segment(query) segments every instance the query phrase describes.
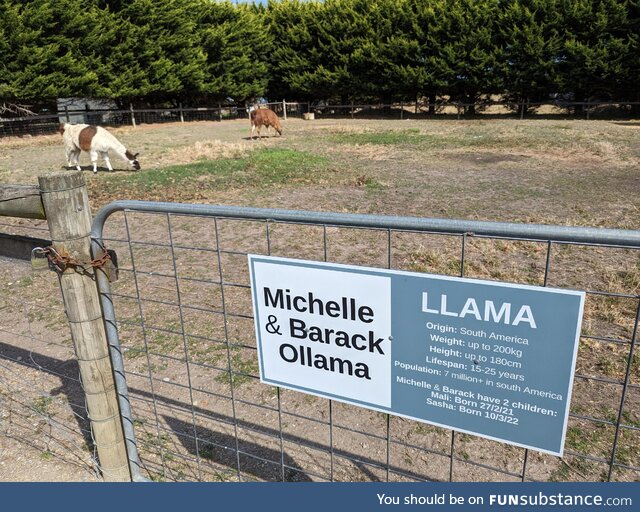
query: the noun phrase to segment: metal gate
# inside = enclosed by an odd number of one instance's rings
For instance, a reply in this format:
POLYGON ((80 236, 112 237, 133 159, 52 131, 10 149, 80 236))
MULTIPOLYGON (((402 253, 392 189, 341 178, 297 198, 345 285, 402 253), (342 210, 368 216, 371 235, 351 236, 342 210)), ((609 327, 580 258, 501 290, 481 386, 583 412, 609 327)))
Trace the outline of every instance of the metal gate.
POLYGON ((639 480, 640 469, 640 364, 635 349, 640 308, 640 231, 514 224, 129 201, 117 201, 100 210, 93 222, 92 236, 96 251, 104 245, 118 254, 119 279, 111 284, 102 271, 98 277, 133 479, 224 481, 558 481, 639 480), (587 294, 564 457, 560 458, 390 415, 259 383, 247 258, 250 253, 584 290, 587 294))

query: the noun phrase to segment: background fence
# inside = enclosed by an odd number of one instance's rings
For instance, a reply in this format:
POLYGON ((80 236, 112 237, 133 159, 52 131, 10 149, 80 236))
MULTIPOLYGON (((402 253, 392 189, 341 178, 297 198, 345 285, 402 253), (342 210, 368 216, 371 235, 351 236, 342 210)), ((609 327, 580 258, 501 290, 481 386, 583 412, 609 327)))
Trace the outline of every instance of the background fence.
POLYGON ((535 227, 473 223, 316 214, 127 202, 104 210, 94 225, 94 237, 106 218, 103 241, 119 255, 120 278, 102 299, 114 305, 118 326, 142 475, 158 480, 401 481, 639 480, 640 474, 640 363, 635 349, 640 305, 639 232, 614 232, 565 228, 536 231, 535 227), (261 384, 259 380, 247 261, 248 253, 261 254, 586 290, 587 294, 564 457, 560 458, 329 400, 261 384))
MULTIPOLYGON (((487 101, 475 104, 455 102, 388 104, 354 104, 334 105, 321 102, 288 102, 284 100, 266 104, 282 117, 300 117, 304 114, 311 113, 318 118, 372 118, 395 119, 426 118, 437 116, 460 119, 477 117, 486 118, 491 116, 524 118, 525 116, 552 117, 577 116, 582 119, 615 118, 633 118, 633 106, 640 106, 640 102, 554 102, 517 104, 505 102, 487 101)), ((73 110, 66 108, 54 114, 0 118, 0 137, 50 134, 56 132, 60 122, 82 123, 114 127, 128 125, 177 122, 216 121, 248 118, 246 106, 220 105, 197 108, 183 108, 127 109, 73 110)))

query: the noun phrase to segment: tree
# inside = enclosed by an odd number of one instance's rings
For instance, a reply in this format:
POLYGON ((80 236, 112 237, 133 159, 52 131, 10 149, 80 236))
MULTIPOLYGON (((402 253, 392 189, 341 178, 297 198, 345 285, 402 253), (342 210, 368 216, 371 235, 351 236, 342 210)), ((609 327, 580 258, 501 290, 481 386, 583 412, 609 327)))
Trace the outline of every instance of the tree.
POLYGON ((101 91, 99 86, 96 60, 90 50, 90 43, 97 17, 95 6, 90 3, 81 9, 78 3, 71 0, 33 0, 14 4, 4 1, 1 28, 3 35, 0 50, 8 54, 3 60, 3 78, 0 87, 0 95, 7 98, 25 101, 39 101, 64 96, 99 95, 101 91))
POLYGON ((503 62, 502 69, 506 97, 516 103, 543 101, 549 99, 549 94, 557 91, 558 80, 557 69, 557 58, 562 44, 559 34, 561 18, 558 11, 557 0, 513 0, 505 5, 500 15, 498 40, 503 50, 502 56, 503 62))
POLYGON ((219 99, 232 98, 239 102, 243 102, 264 95, 269 81, 269 71, 266 60, 272 46, 271 37, 262 12, 252 6, 242 5, 233 6, 230 2, 218 3, 204 2, 199 12, 198 31, 201 46, 205 56, 204 75, 201 91, 204 97, 219 99))
POLYGON ((475 113, 475 104, 482 94, 487 95, 500 92, 502 88, 501 49, 496 43, 495 33, 500 0, 451 0, 443 20, 445 31, 450 36, 443 43, 442 53, 450 71, 448 79, 448 90, 452 99, 469 103, 465 110, 471 114, 475 113))
POLYGON ((429 110, 431 114, 435 113, 435 104, 439 95, 450 94, 449 88, 454 71, 451 65, 455 60, 450 40, 458 36, 449 32, 450 26, 447 15, 449 8, 448 0, 410 0, 407 15, 410 21, 409 37, 420 45, 416 67, 424 72, 424 84, 421 93, 429 99, 429 110))
POLYGON ((314 19, 320 6, 315 3, 296 0, 281 0, 283 1, 270 3, 265 13, 265 18, 273 44, 273 50, 267 58, 269 74, 268 95, 276 98, 295 97, 301 100, 310 100, 322 97, 311 87, 300 80, 299 76, 314 72, 315 64, 311 61, 317 50, 317 33, 314 27, 314 19))
POLYGON ((627 33, 628 19, 627 3, 616 0, 561 0, 564 32, 564 41, 559 56, 559 70, 564 90, 573 94, 575 101, 586 101, 593 98, 611 98, 616 95, 617 77, 624 75, 627 66, 633 62, 629 61, 630 33, 627 33))
POLYGON ((196 30, 197 24, 194 13, 199 11, 201 0, 132 0, 115 4, 120 9, 113 12, 111 27, 104 25, 103 39, 105 76, 101 78, 111 97, 125 103, 134 100, 152 103, 174 102, 190 97, 200 91, 205 79, 206 56, 200 45, 196 30))
POLYGON ((425 87, 427 72, 421 40, 416 32, 407 0, 381 0, 358 3, 360 12, 368 21, 363 38, 353 52, 351 68, 354 78, 362 84, 363 99, 381 99, 386 103, 396 100, 415 100, 425 87))

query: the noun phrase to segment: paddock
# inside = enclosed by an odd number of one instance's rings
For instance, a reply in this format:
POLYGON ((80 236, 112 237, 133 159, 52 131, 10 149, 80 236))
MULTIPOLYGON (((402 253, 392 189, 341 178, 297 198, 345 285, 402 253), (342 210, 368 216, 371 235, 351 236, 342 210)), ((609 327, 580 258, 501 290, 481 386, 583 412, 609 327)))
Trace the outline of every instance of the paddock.
MULTIPOLYGON (((216 370, 213 387, 201 392, 211 376, 200 371, 219 362, 217 352, 201 342, 217 333, 223 324, 197 320, 204 307, 199 285, 212 250, 211 225, 200 219, 132 214, 125 224, 122 217, 110 235, 117 252, 147 259, 147 265, 129 271, 131 277, 140 272, 138 285, 124 279, 117 283, 123 302, 129 368, 144 411, 137 419, 152 477, 173 480, 189 479, 328 480, 386 479, 406 479, 515 480, 522 479, 599 480, 607 473, 621 394, 621 383, 631 381, 611 479, 637 480, 639 462, 632 448, 637 438, 638 407, 637 364, 626 365, 636 322, 639 273, 637 250, 559 245, 551 252, 551 273, 546 279, 547 244, 497 239, 471 239, 461 260, 458 239, 394 233, 393 257, 385 253, 386 235, 329 228, 329 246, 312 227, 274 226, 269 251, 314 259, 322 258, 323 250, 331 261, 376 266, 392 265, 407 270, 591 290, 578 364, 567 449, 571 451, 566 460, 530 453, 526 472, 518 477, 524 452, 483 439, 410 422, 336 403, 331 408, 322 400, 260 387, 249 349, 241 346, 230 358, 243 378, 237 384, 242 452, 250 460, 245 473, 220 467, 220 459, 234 466, 221 447, 232 441, 232 432, 216 430, 212 419, 230 415, 210 402, 224 381, 224 370, 216 370), (181 371, 180 334, 168 313, 177 289, 170 281, 171 253, 180 278, 191 279, 189 319, 197 370, 189 384, 181 371), (146 311, 155 349, 136 345, 136 314, 128 302, 132 293, 157 306, 146 311), (165 400, 160 404, 142 383, 155 381, 165 400), (430 471, 423 449, 442 464, 430 471), (319 445, 304 437, 311 434, 322 436, 319 445), (199 395, 186 400, 187 388, 199 395), (204 421, 191 423, 194 413, 204 421), (388 442, 401 450, 389 452, 388 442), (195 439, 188 432, 196 425, 195 439)), ((120 140, 141 150, 142 171, 85 172, 93 212, 114 199, 158 200, 353 213, 636 229, 639 221, 638 124, 633 122, 553 120, 413 121, 306 121, 290 119, 283 123, 284 136, 254 141, 248 139, 249 120, 136 127, 114 130, 120 140)), ((52 366, 70 361, 69 345, 47 343, 47 332, 60 309, 35 315, 21 311, 40 311, 40 274, 33 278, 22 266, 17 280, 11 265, 2 267, 0 282, 4 297, 19 297, 21 307, 5 304, 31 331, 27 340, 11 342, 16 352, 4 364, 23 379, 28 377, 22 361, 41 353, 52 366)), ((65 159, 59 136, 1 140, 0 177, 4 183, 34 184, 38 175, 61 167, 65 159)), ((235 248, 225 254, 229 264, 258 241, 259 226, 248 222, 242 229, 225 225, 218 236, 235 248)), ((227 298, 240 316, 233 333, 247 345, 247 298, 240 292, 227 298)), ((31 221, 2 218, 2 232, 25 232, 39 229, 31 221)), ((38 457, 38 446, 30 464, 68 464, 56 457, 38 457)), ((59 404, 52 390, 42 383, 40 396, 59 404)), ((73 442, 84 457, 81 441, 73 442)), ((133 263, 125 255, 123 267, 133 263)))

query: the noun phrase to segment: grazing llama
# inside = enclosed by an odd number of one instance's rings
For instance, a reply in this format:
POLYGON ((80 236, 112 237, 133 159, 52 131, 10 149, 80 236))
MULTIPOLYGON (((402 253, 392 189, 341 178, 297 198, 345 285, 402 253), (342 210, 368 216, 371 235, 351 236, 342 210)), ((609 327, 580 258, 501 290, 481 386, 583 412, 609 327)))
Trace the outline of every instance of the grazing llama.
POLYGON ((272 110, 265 108, 256 108, 250 112, 251 126, 251 137, 253 138, 254 129, 257 130, 258 137, 261 137, 260 132, 262 127, 265 126, 268 132, 270 126, 274 128, 278 133, 280 135, 282 135, 282 129, 277 115, 272 110))
POLYGON ((133 154, 113 135, 102 127, 84 124, 60 124, 59 130, 63 137, 66 156, 69 168, 74 166, 80 171, 79 158, 82 150, 89 152, 93 166, 93 172, 97 174, 97 166, 98 156, 101 155, 108 169, 114 171, 107 152, 112 151, 122 159, 127 162, 136 170, 140 170, 140 165, 137 159, 138 153, 133 154))

